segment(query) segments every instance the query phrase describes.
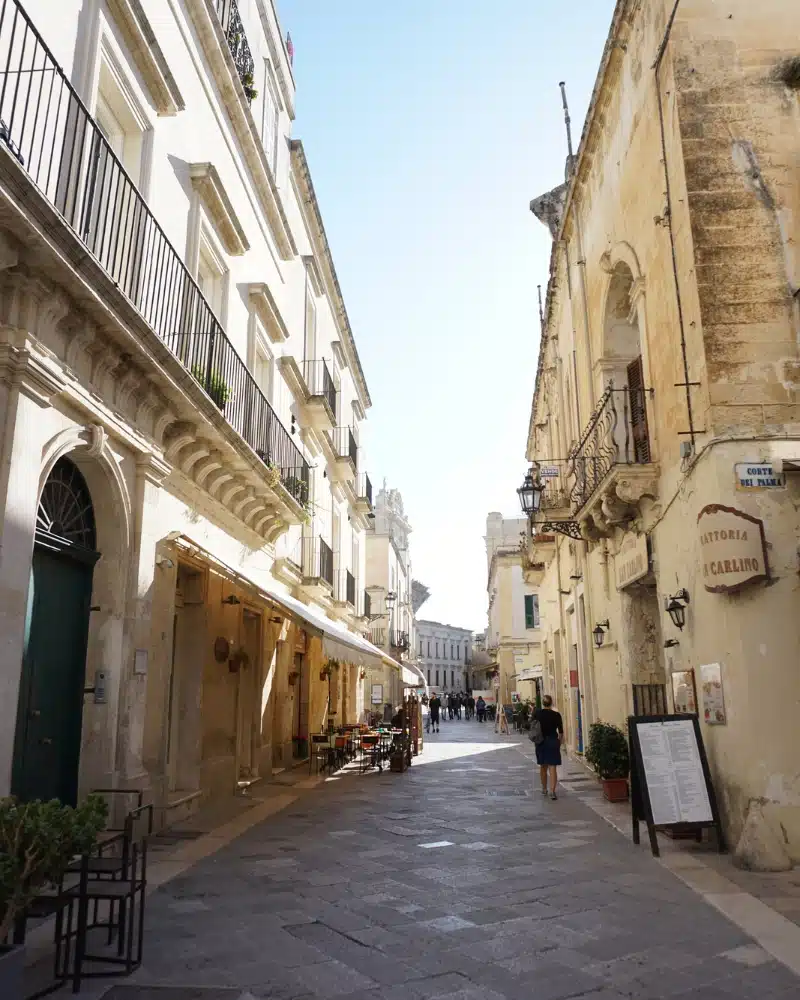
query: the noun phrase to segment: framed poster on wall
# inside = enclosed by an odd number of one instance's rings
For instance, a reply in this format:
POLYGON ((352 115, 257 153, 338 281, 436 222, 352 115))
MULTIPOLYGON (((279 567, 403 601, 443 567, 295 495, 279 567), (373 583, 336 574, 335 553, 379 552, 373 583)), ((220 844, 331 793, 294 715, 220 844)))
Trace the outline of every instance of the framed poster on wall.
POLYGON ((697 699, 694 674, 693 670, 675 672, 671 675, 674 709, 675 714, 697 714, 697 699))
POLYGON ((721 664, 716 663, 701 665, 700 670, 703 706, 703 713, 704 721, 710 725, 725 725, 727 721, 724 699, 721 664))
POLYGON ((383 684, 372 684, 371 689, 371 704, 378 705, 383 703, 383 684))

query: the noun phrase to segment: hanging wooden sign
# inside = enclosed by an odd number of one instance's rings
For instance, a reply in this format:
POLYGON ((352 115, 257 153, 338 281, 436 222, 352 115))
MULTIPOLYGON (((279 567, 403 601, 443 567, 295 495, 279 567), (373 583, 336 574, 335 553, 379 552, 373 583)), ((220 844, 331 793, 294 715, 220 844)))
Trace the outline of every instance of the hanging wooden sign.
POLYGON ((698 516, 698 526, 703 576, 705 589, 712 593, 733 593, 752 583, 768 580, 769 576, 764 528, 762 521, 742 511, 718 504, 712 504, 703 508, 698 516))

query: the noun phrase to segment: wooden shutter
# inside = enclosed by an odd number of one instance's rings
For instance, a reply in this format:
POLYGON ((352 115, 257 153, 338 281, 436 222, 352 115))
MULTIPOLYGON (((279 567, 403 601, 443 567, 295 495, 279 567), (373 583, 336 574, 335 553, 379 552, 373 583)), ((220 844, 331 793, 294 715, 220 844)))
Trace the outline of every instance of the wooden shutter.
POLYGON ((633 439, 633 461, 637 464, 647 464, 651 461, 646 404, 646 391, 644 383, 642 358, 641 356, 627 366, 627 373, 632 435, 633 439))

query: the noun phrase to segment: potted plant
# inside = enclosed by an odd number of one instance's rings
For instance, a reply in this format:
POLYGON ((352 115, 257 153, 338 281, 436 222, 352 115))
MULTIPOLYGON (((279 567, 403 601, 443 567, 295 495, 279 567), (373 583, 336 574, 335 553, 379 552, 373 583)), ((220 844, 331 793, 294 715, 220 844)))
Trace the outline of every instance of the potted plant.
POLYGON ((605 798, 610 802, 626 801, 629 795, 628 780, 630 765, 628 743, 625 733, 618 726, 608 723, 599 722, 591 724, 587 749, 585 755, 588 762, 596 771, 601 780, 605 798))
POLYGON ((191 369, 192 375, 205 390, 218 408, 222 411, 232 395, 232 390, 219 371, 213 370, 209 373, 200 365, 196 364, 191 369))
POLYGON ((83 804, 75 808, 63 805, 56 800, 21 803, 11 797, 0 799, 0 995, 6 1000, 22 1000, 22 976, 24 965, 24 947, 3 945, 17 922, 44 888, 59 881, 73 857, 90 851, 104 825, 107 814, 107 803, 100 796, 90 796, 83 804))

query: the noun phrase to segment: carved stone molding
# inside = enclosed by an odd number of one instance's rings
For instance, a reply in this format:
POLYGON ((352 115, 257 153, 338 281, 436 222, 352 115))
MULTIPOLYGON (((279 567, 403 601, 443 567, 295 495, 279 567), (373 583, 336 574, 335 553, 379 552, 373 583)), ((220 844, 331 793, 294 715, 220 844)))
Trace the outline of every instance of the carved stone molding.
POLYGON ((200 196, 214 224, 216 230, 227 252, 236 256, 244 254, 250 247, 241 224, 215 167, 209 162, 189 164, 191 184, 200 196))
POLYGON ((194 424, 184 421, 179 421, 171 425, 169 433, 165 438, 165 456, 168 461, 173 464, 179 464, 176 460, 179 453, 185 446, 193 442, 197 436, 197 430, 194 424))
POLYGON ((26 264, 20 263, 12 268, 0 270, 0 324, 31 334, 52 348, 57 326, 70 312, 71 300, 62 290, 34 272, 26 264))
POLYGON ((66 387, 66 380, 61 372, 33 351, 33 345, 28 342, 21 347, 8 343, 0 343, 0 379, 11 387, 16 387, 22 393, 42 407, 50 406, 54 397, 66 387))
POLYGON ((650 508, 658 495, 658 467, 654 465, 615 466, 597 497, 578 514, 582 536, 588 541, 595 542, 612 536, 617 528, 625 528, 634 522, 641 520, 646 509, 650 508))
POLYGON ((220 452, 212 450, 209 455, 201 459, 195 467, 193 477, 198 486, 202 488, 206 488, 206 483, 211 473, 222 468, 224 459, 220 452))
POLYGON ((120 28, 159 115, 172 116, 185 109, 185 103, 152 28, 138 0, 107 0, 108 7, 120 28))

